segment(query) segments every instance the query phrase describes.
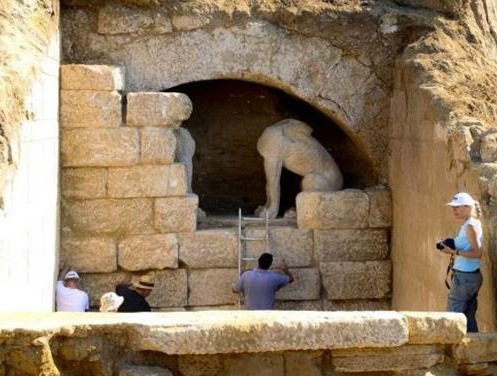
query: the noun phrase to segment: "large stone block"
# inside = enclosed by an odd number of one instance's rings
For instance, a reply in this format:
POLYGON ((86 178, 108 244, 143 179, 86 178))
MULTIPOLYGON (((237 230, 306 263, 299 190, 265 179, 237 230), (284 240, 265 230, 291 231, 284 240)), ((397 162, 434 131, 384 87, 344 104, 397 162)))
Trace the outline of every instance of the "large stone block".
POLYGON ((320 263, 320 269, 324 288, 327 292, 329 300, 364 299, 375 299, 389 297, 391 290, 391 265, 390 261, 369 261, 367 262, 334 262, 320 263))
POLYGON ((199 311, 217 311, 221 310, 228 311, 238 310, 239 309, 238 304, 230 304, 232 305, 227 305, 207 306, 198 306, 188 307, 188 311, 194 312, 199 311))
POLYGON ((124 34, 144 34, 152 32, 155 34, 166 33, 172 31, 172 26, 171 21, 167 14, 151 9, 146 9, 134 7, 128 7, 111 4, 107 4, 99 8, 98 13, 98 21, 97 28, 99 34, 121 35, 124 34))
POLYGON ((235 304, 237 300, 237 295, 232 292, 232 284, 236 282, 238 277, 238 273, 237 269, 205 269, 201 270, 191 270, 188 279, 189 293, 188 306, 196 306, 200 305, 205 306, 214 305, 235 304))
POLYGON ((191 376, 215 376, 222 375, 224 370, 223 365, 223 356, 221 355, 211 354, 213 355, 187 355, 178 357, 178 368, 181 374, 191 376))
POLYGON ((473 376, 480 375, 497 375, 497 364, 490 365, 486 361, 481 363, 462 364, 458 366, 458 374, 465 375, 475 375, 473 376))
POLYGON ((115 291, 115 286, 122 281, 125 277, 125 273, 119 272, 113 273, 92 273, 80 274, 81 279, 81 283, 82 289, 88 293, 90 300, 90 306, 94 308, 98 308, 100 304, 100 298, 105 292, 115 291))
POLYGON ((153 307, 183 307, 187 305, 188 288, 187 279, 187 273, 185 269, 176 269, 174 270, 165 270, 156 272, 155 287, 148 299, 149 303, 153 307))
MULTIPOLYGON (((269 250, 274 256, 274 265, 277 265, 283 257, 289 267, 306 267, 312 265, 313 243, 312 232, 308 230, 302 230, 290 227, 275 227, 271 226, 269 229, 269 250)), ((245 256, 257 258, 264 252, 266 252, 264 241, 251 241, 245 243, 245 256)), ((265 229, 260 227, 248 228, 244 231, 247 236, 254 237, 260 237, 265 235, 265 229)))
POLYGON ((363 191, 355 189, 345 189, 345 190, 333 192, 302 192, 297 195, 296 199, 298 227, 304 229, 323 229, 364 228, 368 227, 369 223, 368 215, 369 213, 369 196, 363 191))
POLYGON ((139 93, 129 93, 127 96, 127 125, 139 127, 167 127, 176 128, 180 126, 182 122, 190 117, 192 110, 192 103, 189 97, 181 93, 145 92, 139 93))
POLYGON ((124 90, 125 77, 124 72, 124 67, 103 65, 68 64, 60 66, 60 90, 83 90, 106 91, 124 90))
POLYGON ((189 268, 196 268, 237 267, 238 257, 238 237, 236 231, 219 229, 213 230, 205 230, 188 233, 183 233, 178 235, 179 243, 179 256, 181 261, 189 268))
POLYGON ((187 188, 186 173, 184 165, 180 164, 174 164, 172 165, 146 166, 140 166, 113 168, 109 168, 108 185, 108 191, 109 197, 118 198, 147 197, 185 196, 187 188))
POLYGON ((161 307, 155 308, 157 307, 152 307, 152 312, 187 312, 187 309, 184 307, 161 307))
POLYGON ((291 311, 295 310, 300 311, 323 311, 323 300, 298 301, 284 300, 286 301, 280 300, 275 301, 275 310, 291 311))
POLYGON ((285 364, 285 368, 287 371, 284 375, 301 376, 323 376, 323 368, 322 370, 324 351, 288 351, 284 353, 285 364))
POLYGON ((335 261, 358 261, 381 260, 386 258, 388 254, 388 234, 387 230, 365 229, 358 230, 354 229, 337 229, 333 230, 314 230, 314 241, 315 253, 318 260, 322 262, 335 261))
POLYGON ((173 376, 173 373, 169 370, 165 368, 154 366, 145 366, 129 365, 125 365, 120 367, 118 371, 117 376, 173 376))
POLYGON ((139 160, 139 139, 137 130, 130 128, 119 128, 117 129, 79 129, 63 130, 61 133, 61 162, 63 167, 91 167, 128 166, 137 164, 139 160))
MULTIPOLYGON (((164 359, 168 365, 170 360, 174 362, 173 369, 177 372, 175 355, 223 354, 223 360, 232 354, 267 353, 282 355, 284 351, 312 351, 346 349, 366 350, 399 347, 407 342, 407 325, 404 317, 396 312, 349 312, 243 311, 210 311, 206 312, 134 313, 111 314, 65 313, 0 313, 0 330, 4 339, 17 349, 28 341, 49 334, 63 341, 67 340, 81 346, 69 346, 64 353, 73 359, 80 354, 85 354, 78 359, 87 359, 88 352, 85 344, 103 341, 108 342, 110 332, 115 344, 124 346, 123 361, 132 353, 151 354, 154 359, 164 359)), ((110 283, 109 274, 100 274, 110 283)), ((329 362, 329 351, 325 357, 329 362)))
POLYGON ((233 355, 227 358, 224 363, 225 367, 223 375, 232 376, 248 375, 269 376, 285 376, 285 369, 283 355, 279 353, 267 353, 263 354, 245 354, 233 355))
POLYGON ((61 255, 60 259, 62 263, 70 266, 79 272, 85 272, 102 273, 117 271, 117 248, 114 240, 106 238, 90 238, 82 239, 70 238, 68 239, 63 239, 61 243, 61 255))
POLYGON ((356 300, 325 300, 322 308, 326 311, 387 311, 392 309, 391 303, 390 299, 360 299, 356 300))
POLYGON ((385 187, 366 188, 366 193, 368 194, 370 203, 369 216, 369 227, 374 228, 384 228, 391 227, 392 223, 392 200, 391 193, 389 189, 385 187))
POLYGON ((166 233, 170 232, 174 233, 185 232, 193 232, 196 228, 196 223, 198 203, 198 196, 194 195, 189 195, 186 197, 176 197, 160 198, 155 200, 154 213, 154 223, 155 227, 159 232, 166 233))
POLYGON ((424 368, 429 368, 443 362, 444 358, 443 349, 437 346, 419 345, 405 345, 400 347, 379 349, 354 349, 332 350, 331 361, 335 370, 339 372, 363 372, 386 371, 395 371, 414 370, 424 368))
POLYGON ((148 127, 140 129, 141 143, 140 163, 145 164, 170 164, 174 161, 176 146, 176 138, 170 129, 148 127))
POLYGON ((142 235, 130 237, 122 241, 118 245, 118 265, 126 270, 135 271, 153 269, 178 268, 178 241, 176 235, 172 234, 153 234, 151 235, 142 235))
POLYGON ((194 354, 247 353, 293 350, 312 350, 331 349, 396 347, 407 343, 408 335, 407 323, 402 315, 392 311, 380 312, 349 312, 247 311, 210 311, 206 312, 179 312, 157 317, 152 316, 142 320, 139 325, 130 325, 128 335, 131 340, 129 344, 134 351, 152 351, 161 352, 171 355, 194 354), (161 320, 164 324, 160 326, 157 320, 161 320))
POLYGON ((314 300, 320 298, 320 291, 321 287, 319 271, 315 268, 304 268, 300 269, 290 269, 295 278, 295 281, 279 290, 276 295, 276 299, 283 300, 314 300))
POLYGON ((172 15, 171 20, 172 24, 176 30, 186 31, 191 30, 198 29, 208 25, 211 21, 211 16, 205 13, 199 14, 198 13, 194 15, 172 15))
POLYGON ((452 351, 455 361, 460 364, 463 363, 472 363, 493 362, 497 362, 497 333, 493 332, 494 333, 468 333, 466 337, 457 345, 453 346, 452 351))
POLYGON ((399 312, 407 318, 409 329, 409 344, 458 344, 466 334, 466 319, 463 313, 443 312, 399 312))
POLYGON ((69 198, 84 199, 90 199, 105 198, 107 195, 107 181, 108 171, 104 168, 64 168, 61 172, 61 188, 62 196, 69 198))
POLYGON ((121 95, 116 92, 93 91, 87 90, 61 90, 60 95, 60 123, 62 128, 112 128, 121 126, 122 120, 121 95))
POLYGON ((62 207, 62 226, 64 231, 70 231, 83 234, 96 235, 108 234, 121 237, 133 234, 145 234, 154 232, 152 225, 153 211, 153 201, 150 199, 124 199, 118 200, 101 199, 97 200, 71 201, 64 201, 62 207))

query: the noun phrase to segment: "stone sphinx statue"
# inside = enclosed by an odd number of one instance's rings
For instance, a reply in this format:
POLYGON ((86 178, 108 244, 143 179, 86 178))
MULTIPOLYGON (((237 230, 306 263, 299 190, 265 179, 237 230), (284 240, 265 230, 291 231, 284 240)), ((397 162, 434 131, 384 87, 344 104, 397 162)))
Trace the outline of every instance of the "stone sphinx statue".
POLYGON ((257 144, 257 149, 264 159, 264 168, 266 180, 266 205, 257 207, 255 215, 263 218, 267 209, 269 218, 276 218, 279 210, 280 200, 280 183, 281 171, 283 167, 303 177, 301 184, 302 191, 335 191, 343 188, 343 175, 333 158, 328 152, 316 139, 311 136, 312 128, 303 122, 293 119, 285 119, 267 127, 259 138, 257 144))
POLYGON ((176 138, 176 143, 175 162, 178 162, 184 164, 186 170, 187 180, 187 193, 192 193, 193 159, 195 152, 196 145, 195 141, 188 130, 184 128, 180 127, 174 130, 174 134, 176 138))
MULTIPOLYGON (((193 193, 192 187, 193 167, 193 157, 195 153, 196 144, 194 139, 188 130, 182 127, 180 127, 174 130, 174 134, 176 138, 176 143, 175 162, 181 163, 185 166, 187 181, 187 194, 193 193)), ((203 220, 206 218, 206 214, 201 208, 197 208, 197 221, 203 220)))

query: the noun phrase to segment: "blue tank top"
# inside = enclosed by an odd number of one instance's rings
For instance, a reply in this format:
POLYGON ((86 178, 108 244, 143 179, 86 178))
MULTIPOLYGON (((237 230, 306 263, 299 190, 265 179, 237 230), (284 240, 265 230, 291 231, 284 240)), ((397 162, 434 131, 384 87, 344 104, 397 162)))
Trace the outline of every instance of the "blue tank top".
POLYGON ((466 230, 468 226, 472 226, 476 234, 476 239, 480 247, 482 246, 483 238, 483 234, 481 222, 477 219, 473 218, 470 218, 462 225, 456 238, 454 239, 455 243, 456 249, 459 250, 460 255, 455 257, 453 268, 460 271, 467 272, 471 272, 476 270, 480 268, 481 263, 481 259, 473 258, 468 258, 464 257, 464 252, 471 252, 471 245, 467 236, 466 230))

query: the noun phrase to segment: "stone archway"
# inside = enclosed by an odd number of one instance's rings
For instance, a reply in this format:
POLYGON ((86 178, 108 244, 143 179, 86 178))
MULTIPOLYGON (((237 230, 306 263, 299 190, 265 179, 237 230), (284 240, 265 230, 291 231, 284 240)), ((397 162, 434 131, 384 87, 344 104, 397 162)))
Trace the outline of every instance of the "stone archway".
MULTIPOLYGON (((172 9, 147 7, 138 9, 121 5, 104 3, 100 6, 63 9, 64 56, 67 62, 80 62, 96 61, 100 63, 125 65, 127 91, 161 91, 192 82, 219 79, 235 79, 253 82, 279 89, 310 104, 333 120, 366 155, 378 175, 386 177, 387 132, 392 61, 391 50, 399 42, 394 38, 372 37, 348 30, 344 34, 318 26, 307 32, 293 31, 286 26, 278 25, 278 21, 270 22, 256 12, 252 17, 237 19, 225 9, 216 10, 227 17, 225 22, 214 22, 221 15, 209 13, 215 11, 207 8, 201 18, 196 14, 184 14, 177 17, 172 9), (142 23, 149 25, 146 31, 136 26, 142 23)), ((361 15, 363 26, 377 28, 377 19, 367 12, 361 15)))
MULTIPOLYGON (((77 130, 65 132, 62 150, 75 150, 68 140, 76 140, 83 149, 95 146, 78 135, 90 135, 107 151, 109 143, 118 153, 128 155, 112 136, 104 140, 98 136, 114 133, 126 138, 139 163, 129 167, 127 160, 125 169, 107 163, 101 166, 113 179, 114 185, 156 187, 155 180, 147 177, 177 177, 169 167, 155 166, 161 172, 153 175, 143 160, 143 151, 152 134, 170 133, 146 128, 166 125, 148 121, 147 112, 153 117, 161 112, 156 105, 147 107, 144 99, 149 95, 158 97, 183 85, 207 81, 232 80, 270 88, 295 101, 305 103, 328 120, 322 131, 338 134, 358 150, 369 179, 375 182, 386 179, 387 135, 391 70, 393 65, 392 50, 398 42, 397 38, 380 38, 349 27, 347 21, 342 29, 330 29, 316 13, 309 16, 316 24, 307 30, 304 24, 295 28, 284 19, 269 19, 255 8, 252 13, 240 18, 228 9, 205 8, 199 13, 182 12, 168 5, 135 7, 105 1, 97 4, 81 3, 63 8, 62 14, 64 55, 64 63, 119 65, 124 67, 126 87, 117 89, 128 101, 123 110, 127 117, 117 130, 77 130), (129 114, 148 108, 140 124, 130 124, 129 114), (145 102, 130 111, 132 96, 141 97, 145 102)), ((119 190, 119 197, 108 189, 104 199, 73 197, 67 196, 63 203, 63 255, 90 262, 85 277, 98 293, 104 284, 116 279, 122 269, 138 271, 157 269, 160 286, 179 286, 173 290, 155 298, 154 307, 196 307, 230 305, 233 301, 229 286, 239 273, 236 267, 238 240, 233 228, 195 230, 196 196, 165 192, 146 194, 119 190), (95 263, 96 241, 109 254, 108 269, 103 270, 103 262, 95 263), (153 260, 171 254, 172 263, 158 268, 153 260), (211 286, 216 293, 204 294, 205 286, 211 286), (160 250, 157 244, 168 244, 168 251, 160 250)), ((309 222, 296 227, 280 226, 271 230, 272 249, 285 255, 290 267, 298 269, 301 286, 282 298, 290 306, 311 309, 329 309, 361 307, 389 308, 391 263, 388 259, 388 232, 391 225, 389 190, 377 186, 362 190, 352 189, 324 199, 311 194, 303 198, 305 207, 316 212, 309 222), (371 253, 364 259, 345 255, 346 265, 340 263, 326 250, 339 248, 350 241, 371 253), (375 281, 366 286, 357 278, 353 287, 347 280, 356 274, 375 281), (322 212, 339 214, 337 218, 326 217, 322 212), (330 286, 344 285, 332 292, 330 286)), ((360 10, 360 27, 377 28, 377 15, 360 10)), ((66 177, 88 176, 87 164, 70 165, 66 177)))
MULTIPOLYGON (((193 192, 199 195, 200 207, 209 214, 235 214, 240 207, 246 213, 253 213, 256 207, 263 204, 265 200, 265 183, 262 158, 256 150, 256 143, 264 128, 285 118, 300 119, 313 127, 313 135, 333 155, 345 177, 345 187, 350 188, 362 188, 375 185, 376 181, 369 162, 343 131, 325 115, 308 104, 281 91, 270 87, 240 80, 214 80, 189 83, 172 88, 168 91, 185 93, 193 102, 192 116, 181 125, 188 129, 196 141, 196 152, 194 156, 193 192)), ((280 213, 280 217, 289 208, 295 207, 295 196, 300 190, 301 177, 283 169, 280 213)))

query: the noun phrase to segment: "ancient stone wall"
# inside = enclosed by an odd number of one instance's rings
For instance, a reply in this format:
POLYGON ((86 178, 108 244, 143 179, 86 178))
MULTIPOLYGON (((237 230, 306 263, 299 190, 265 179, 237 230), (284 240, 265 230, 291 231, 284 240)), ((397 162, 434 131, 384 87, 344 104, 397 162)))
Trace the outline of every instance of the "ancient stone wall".
POLYGON ((394 307, 401 309, 443 309, 447 298, 443 282, 446 259, 434 252, 433 242, 452 233, 457 225, 443 206, 456 190, 467 190, 482 201, 486 214, 484 220, 488 236, 484 267, 485 281, 479 314, 485 328, 494 328, 494 293, 491 258, 495 252, 494 176, 495 146, 493 129, 495 122, 495 6, 491 1, 399 0, 392 2, 364 2, 354 1, 339 3, 304 1, 297 5, 280 2, 266 2, 249 5, 235 1, 228 6, 216 1, 197 3, 131 1, 111 2, 75 1, 67 0, 63 2, 64 61, 77 63, 94 62, 125 65, 129 91, 150 90, 159 91, 190 82, 228 78, 253 81, 277 88, 306 101, 332 119, 369 158, 377 176, 392 189, 394 206, 392 255, 394 264, 394 307))
POLYGON ((60 48, 59 39, 59 1, 44 0, 20 2, 7 0, 2 2, 0 13, 0 52, 2 63, 0 67, 0 293, 4 298, 0 311, 51 311, 53 307, 53 286, 57 268, 58 234, 58 176, 59 172, 58 111, 58 92, 60 48))
POLYGON ((473 334, 465 336, 465 315, 453 313, 401 312, 236 312, 208 311, 210 312, 119 314, 24 314, 0 316, 0 373, 8 375, 102 375, 139 376, 143 375, 182 376, 254 375, 286 376, 382 374, 387 375, 449 375, 496 374, 497 339, 495 334, 473 334))
POLYGON ((496 156, 495 130, 497 123, 497 81, 495 60, 497 44, 495 29, 497 21, 494 2, 474 1, 467 4, 464 11, 456 12, 463 5, 456 2, 452 19, 441 19, 438 29, 427 38, 410 46, 398 60, 391 111, 391 135, 390 184, 393 194, 394 206, 392 242, 392 258, 394 266, 394 283, 393 306, 400 309, 445 309, 446 293, 443 280, 448 259, 437 253, 433 245, 437 240, 456 233, 459 225, 444 205, 457 191, 467 191, 480 200, 484 210, 483 220, 485 235, 485 243, 482 270, 485 282, 480 294, 478 316, 483 330, 495 329, 495 293, 496 207, 496 156))
POLYGON ((251 81, 279 89, 310 104, 331 118, 351 139, 366 156, 376 177, 387 178, 386 164, 388 139, 388 113, 394 53, 413 31, 405 28, 395 34, 383 33, 382 17, 391 11, 388 5, 373 7, 366 2, 354 1, 336 5, 329 2, 305 1, 296 6, 275 1, 250 4, 242 1, 226 4, 220 1, 213 0, 193 3, 177 2, 119 2, 63 1, 62 20, 63 34, 63 58, 65 63, 101 63, 125 66, 128 91, 163 91, 179 85, 203 80, 232 79, 251 81))
MULTIPOLYGON (((213 307, 234 308, 237 300, 230 287, 237 279, 239 241, 236 227, 197 230, 198 197, 187 192, 185 165, 173 161, 178 142, 173 133, 192 112, 192 104, 186 95, 175 93, 124 93, 124 70, 118 67, 87 65, 64 65, 61 69, 61 153, 62 175, 61 261, 81 272, 93 307, 97 307, 99 296, 113 288, 126 271, 141 273, 156 269, 158 286, 149 298, 154 309, 197 309, 213 307)), ((269 249, 278 259, 284 257, 298 280, 278 293, 279 307, 291 309, 388 309, 391 290, 391 266, 389 260, 389 229, 391 225, 391 194, 385 187, 374 187, 366 190, 348 189, 338 192, 322 193, 300 193, 297 197, 297 226, 271 225, 269 231, 269 249)), ((242 249, 245 256, 258 257, 265 249, 263 245, 251 243, 242 249)), ((263 227, 249 227, 244 230, 248 236, 259 236, 265 231, 263 227)))

